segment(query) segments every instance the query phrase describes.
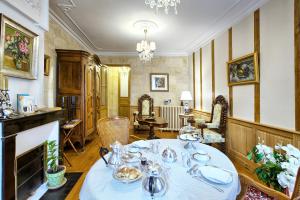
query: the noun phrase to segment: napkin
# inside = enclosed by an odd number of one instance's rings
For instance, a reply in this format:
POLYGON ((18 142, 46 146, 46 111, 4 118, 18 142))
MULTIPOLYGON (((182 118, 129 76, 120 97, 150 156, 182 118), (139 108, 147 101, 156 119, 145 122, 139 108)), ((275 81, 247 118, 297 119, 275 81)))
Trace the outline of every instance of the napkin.
POLYGON ((232 174, 229 172, 223 170, 219 168, 211 166, 201 166, 203 167, 199 167, 200 173, 201 171, 202 176, 211 181, 216 183, 223 184, 227 184, 232 182, 232 174))
POLYGON ((132 143, 132 146, 140 148, 150 148, 150 143, 148 141, 142 140, 138 140, 140 141, 136 141, 132 143))

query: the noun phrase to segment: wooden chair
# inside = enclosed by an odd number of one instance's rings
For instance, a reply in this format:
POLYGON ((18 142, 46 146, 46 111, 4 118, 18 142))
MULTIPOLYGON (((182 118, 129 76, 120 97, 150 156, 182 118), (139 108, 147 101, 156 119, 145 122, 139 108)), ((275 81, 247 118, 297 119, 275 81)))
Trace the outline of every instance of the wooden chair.
POLYGON ((212 108, 211 117, 210 121, 207 121, 200 119, 195 118, 195 121, 198 126, 201 130, 204 139, 204 143, 210 144, 217 143, 221 144, 221 149, 224 153, 225 149, 225 143, 227 120, 228 108, 228 104, 224 96, 220 95, 213 101, 212 108))
POLYGON ((97 124, 97 129, 100 140, 102 147, 107 147, 110 151, 110 144, 111 144, 117 140, 118 141, 123 145, 128 144, 129 138, 129 119, 126 117, 116 117, 112 118, 108 118, 100 119, 97 124))
POLYGON ((259 196, 259 199, 264 200, 299 200, 300 198, 300 170, 298 170, 293 194, 290 197, 283 193, 275 190, 269 187, 263 183, 255 177, 253 179, 253 176, 257 176, 255 174, 251 175, 247 173, 243 172, 239 172, 239 176, 241 185, 241 192, 238 197, 239 200, 254 200, 258 199, 258 198, 254 196, 259 196))
POLYGON ((137 111, 133 113, 134 117, 134 131, 142 131, 149 130, 149 128, 148 126, 140 125, 137 120, 138 117, 145 116, 152 116, 153 112, 153 98, 146 94, 143 94, 138 100, 138 111, 137 111))

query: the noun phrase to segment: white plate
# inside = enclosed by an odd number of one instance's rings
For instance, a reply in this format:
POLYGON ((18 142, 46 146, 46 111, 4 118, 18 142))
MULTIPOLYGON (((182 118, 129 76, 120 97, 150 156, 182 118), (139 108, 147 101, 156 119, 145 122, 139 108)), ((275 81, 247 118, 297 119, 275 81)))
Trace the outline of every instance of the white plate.
POLYGON ((197 153, 192 154, 192 158, 196 161, 201 162, 205 163, 203 162, 208 162, 211 158, 207 153, 203 154, 197 152, 197 153))
POLYGON ((140 157, 143 155, 139 152, 135 153, 131 153, 132 152, 122 155, 122 159, 123 161, 129 163, 138 162, 140 161, 140 157))
POLYGON ((197 141, 198 139, 194 137, 190 134, 182 134, 178 137, 182 140, 187 141, 197 141))
POLYGON ((212 182, 217 184, 221 184, 225 185, 231 183, 233 180, 233 176, 230 172, 217 167, 213 166, 206 165, 206 166, 199 167, 199 170, 202 176, 206 179, 212 182))
POLYGON ((118 181, 124 183, 132 183, 136 181, 137 181, 143 177, 141 176, 143 176, 141 171, 138 169, 134 167, 123 166, 125 167, 133 169, 135 169, 139 175, 134 179, 122 178, 121 178, 117 176, 118 170, 114 173, 113 174, 113 178, 118 181))
POLYGON ((133 153, 137 153, 141 150, 139 148, 134 146, 130 146, 128 149, 128 152, 133 153))

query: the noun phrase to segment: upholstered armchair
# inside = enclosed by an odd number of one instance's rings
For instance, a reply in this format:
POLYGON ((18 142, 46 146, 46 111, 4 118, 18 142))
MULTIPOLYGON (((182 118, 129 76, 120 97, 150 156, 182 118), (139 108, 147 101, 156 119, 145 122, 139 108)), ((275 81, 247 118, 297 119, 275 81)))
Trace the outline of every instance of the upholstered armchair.
POLYGON ((211 117, 210 121, 206 121, 200 118, 195 118, 195 122, 197 127, 201 129, 201 132, 203 136, 204 140, 203 142, 208 144, 217 143, 221 143, 222 151, 225 151, 225 137, 227 121, 228 105, 228 104, 225 98, 221 95, 220 95, 213 101, 212 108, 211 117))
POLYGON ((146 94, 143 94, 138 100, 138 111, 136 111, 133 113, 134 119, 134 123, 133 123, 135 132, 136 131, 139 130, 149 130, 149 127, 147 126, 141 125, 139 124, 137 119, 140 117, 147 117, 155 115, 155 114, 153 111, 153 98, 146 94))

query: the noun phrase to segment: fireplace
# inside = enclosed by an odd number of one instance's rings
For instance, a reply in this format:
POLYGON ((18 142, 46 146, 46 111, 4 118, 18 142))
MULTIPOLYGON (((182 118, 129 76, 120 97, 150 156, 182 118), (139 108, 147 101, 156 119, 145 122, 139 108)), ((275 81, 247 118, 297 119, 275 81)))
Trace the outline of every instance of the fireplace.
POLYGON ((44 161, 45 157, 46 148, 44 145, 45 141, 56 140, 58 145, 59 139, 59 124, 63 117, 61 109, 50 109, 45 111, 25 116, 19 116, 12 119, 8 119, 0 120, 0 136, 1 140, 0 145, 0 153, 1 157, 0 164, 1 166, 0 171, 1 177, 0 182, 1 194, 0 199, 14 200, 15 199, 26 199, 30 196, 34 199, 39 199, 47 190, 44 174, 44 170, 46 166, 44 161))
POLYGON ((45 144, 42 144, 29 151, 24 153, 16 158, 17 159, 16 163, 17 177, 17 194, 18 200, 24 200, 33 195, 38 188, 45 182, 45 177, 44 173, 45 165, 45 160, 46 156, 45 151, 46 149, 45 144))

